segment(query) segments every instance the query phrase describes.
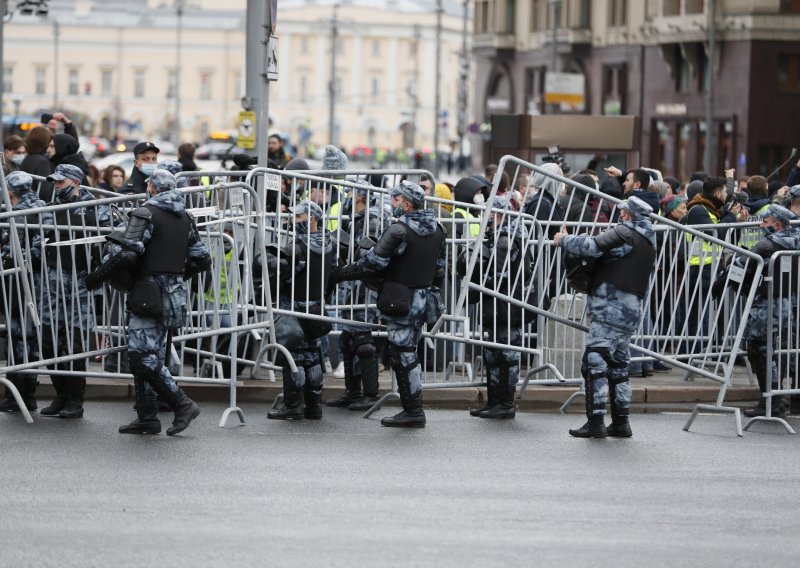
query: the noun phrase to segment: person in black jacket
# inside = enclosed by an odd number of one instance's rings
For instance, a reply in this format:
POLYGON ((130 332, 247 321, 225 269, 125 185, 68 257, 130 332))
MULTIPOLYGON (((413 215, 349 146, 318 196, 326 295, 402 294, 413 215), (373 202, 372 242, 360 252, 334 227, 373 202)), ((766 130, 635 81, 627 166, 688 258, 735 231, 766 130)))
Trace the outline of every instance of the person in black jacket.
POLYGON ((80 145, 78 140, 69 134, 56 134, 53 138, 55 153, 51 159, 55 167, 62 164, 73 165, 77 167, 83 172, 84 176, 79 184, 89 186, 88 179, 89 167, 84 156, 79 149, 80 145))
POLYGON ((145 193, 147 188, 146 180, 153 174, 157 167, 158 155, 160 149, 151 142, 141 142, 133 148, 134 160, 134 168, 131 175, 125 182, 120 193, 127 194, 136 194, 145 193))
MULTIPOLYGON (((20 166, 20 170, 29 174, 45 178, 54 172, 55 167, 50 158, 55 154, 55 148, 51 131, 46 126, 37 126, 30 130, 26 138, 28 153, 20 166)), ((44 202, 51 202, 53 194, 53 184, 49 182, 40 182, 38 188, 38 195, 44 202)), ((34 191, 38 183, 34 180, 34 191)))

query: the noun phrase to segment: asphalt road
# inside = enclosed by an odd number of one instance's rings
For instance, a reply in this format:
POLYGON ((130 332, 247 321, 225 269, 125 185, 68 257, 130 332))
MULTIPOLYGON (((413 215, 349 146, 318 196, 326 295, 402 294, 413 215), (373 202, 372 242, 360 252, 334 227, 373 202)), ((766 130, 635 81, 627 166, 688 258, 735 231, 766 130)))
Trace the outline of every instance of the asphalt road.
POLYGON ((800 438, 763 425, 737 439, 730 417, 700 416, 691 434, 681 431, 686 415, 634 415, 632 440, 581 440, 569 438, 567 428, 581 424, 580 415, 518 414, 516 421, 486 422, 458 411, 430 410, 427 429, 411 431, 383 429, 376 419, 364 420, 347 411, 329 410, 322 422, 285 423, 268 421, 264 405, 245 405, 248 422, 244 427, 217 428, 223 405, 204 403, 202 416, 180 438, 119 436, 116 426, 134 417, 129 403, 89 402, 84 420, 39 419, 29 426, 17 415, 0 414, 0 567, 247 566, 611 566, 615 567, 796 565, 800 550, 797 533, 800 438))

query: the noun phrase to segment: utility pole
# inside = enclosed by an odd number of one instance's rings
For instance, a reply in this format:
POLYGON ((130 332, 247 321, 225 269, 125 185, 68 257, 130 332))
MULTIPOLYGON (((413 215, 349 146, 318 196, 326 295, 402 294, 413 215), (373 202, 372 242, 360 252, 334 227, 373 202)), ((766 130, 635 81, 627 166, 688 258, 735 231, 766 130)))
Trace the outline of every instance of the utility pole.
POLYGON ((4 27, 7 11, 7 4, 6 0, 0 0, 0 140, 5 140, 5 137, 3 129, 3 102, 5 93, 4 72, 4 67, 3 63, 4 59, 4 52, 3 48, 4 40, 4 27))
POLYGON ((269 83, 266 76, 266 63, 267 51, 266 47, 271 33, 271 12, 267 2, 263 0, 248 0, 246 15, 246 60, 245 64, 246 78, 246 95, 242 102, 245 109, 254 111, 256 115, 256 149, 259 166, 266 166, 268 158, 267 139, 269 124, 269 83))
POLYGON ((439 172, 440 160, 439 151, 440 117, 441 77, 442 17, 443 13, 442 0, 437 0, 436 40, 435 82, 435 122, 433 142, 433 151, 434 155, 433 172, 434 176, 438 178, 439 172))
POLYGON ((459 139, 459 161, 457 169, 460 172, 467 166, 464 158, 465 153, 465 149, 464 145, 467 126, 467 117, 468 99, 467 84, 469 76, 469 59, 467 50, 468 16, 468 10, 469 0, 464 0, 463 7, 462 34, 462 44, 460 74, 459 99, 458 131, 459 139))
POLYGON ((174 79, 175 115, 173 131, 173 142, 176 146, 180 144, 181 128, 181 111, 180 84, 181 64, 182 30, 182 19, 185 6, 187 0, 175 0, 176 18, 176 59, 174 79))
MULTIPOLYGON (((551 62, 551 67, 550 72, 554 73, 558 72, 558 59, 557 40, 558 28, 560 17, 561 0, 549 0, 551 5, 553 8, 552 43, 551 62)), ((558 107, 557 103, 551 103, 551 111, 554 115, 558 107)))
POLYGON ((414 70, 413 81, 407 87, 407 93, 412 102, 411 121, 411 134, 410 147, 416 152, 417 134, 417 125, 419 105, 419 45, 421 37, 421 27, 416 23, 413 28, 414 70))
POLYGON ((53 50, 54 48, 53 57, 53 97, 52 112, 58 112, 58 80, 59 58, 58 56, 59 52, 59 47, 60 25, 57 20, 53 19, 53 50))
POLYGON ((715 105, 715 72, 716 30, 717 0, 710 0, 710 18, 708 26, 708 67, 707 71, 709 75, 707 94, 706 117, 706 130, 704 154, 704 170, 711 175, 713 166, 713 159, 715 147, 715 129, 714 125, 715 105))
POLYGON ((336 89, 336 62, 338 34, 338 13, 339 3, 333 4, 333 12, 331 24, 331 43, 330 66, 330 78, 328 87, 329 91, 329 144, 336 146, 337 139, 336 134, 336 127, 335 112, 337 92, 336 89))

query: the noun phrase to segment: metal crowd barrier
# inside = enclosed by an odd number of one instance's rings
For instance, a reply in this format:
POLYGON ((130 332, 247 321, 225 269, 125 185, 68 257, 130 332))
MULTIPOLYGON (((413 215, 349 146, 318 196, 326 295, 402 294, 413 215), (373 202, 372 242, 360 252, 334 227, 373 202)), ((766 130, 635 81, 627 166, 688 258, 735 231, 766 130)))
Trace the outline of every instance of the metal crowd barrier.
MULTIPOLYGON (((420 353, 425 389, 483 386, 481 347, 515 349, 522 354, 520 399, 529 384, 576 386, 562 410, 584 392, 580 364, 590 317, 584 295, 575 293, 566 282, 560 250, 550 246, 552 235, 564 226, 577 233, 596 234, 611 225, 619 200, 511 156, 502 157, 487 202, 481 206, 428 197, 447 233, 447 275, 442 291, 447 309, 439 321, 424 332, 420 353), (511 188, 519 175, 540 173, 561 186, 565 210, 580 199, 579 215, 563 220, 551 213, 506 211, 502 223, 516 226, 530 268, 511 279, 495 279, 511 265, 496 249, 481 251, 504 171, 513 172, 511 188), (480 314, 522 311, 522 344, 510 347, 506 340, 509 328, 496 318, 486 323, 480 314), (456 268, 460 256, 466 265, 466 274, 459 278, 456 268)), ((341 283, 327 300, 324 314, 309 313, 308 306, 296 301, 299 292, 292 276, 299 270, 290 208, 305 198, 335 197, 323 224, 324 237, 335 245, 322 253, 343 262, 353 261, 356 242, 349 230, 352 218, 344 203, 356 190, 367 193, 367 216, 377 216, 381 228, 388 226, 388 190, 403 178, 436 180, 426 170, 287 171, 258 168, 245 172, 182 172, 179 177, 245 176, 245 181, 182 189, 214 258, 210 285, 202 275, 191 287, 187 302, 192 308, 187 326, 174 338, 168 361, 179 381, 227 385, 231 401, 219 424, 223 427, 232 412, 245 419, 236 402, 237 377, 246 368, 254 379, 264 370, 273 382, 279 352, 293 365, 288 352, 275 338, 274 317, 284 314, 326 321, 334 325, 333 338, 342 324, 359 324, 383 338, 386 332, 376 316, 373 293, 363 305, 349 300, 341 283), (273 272, 267 265, 267 250, 284 261, 273 272), (382 180, 381 188, 366 183, 366 175, 382 180)), ((754 295, 728 288, 718 300, 708 292, 722 273, 735 280, 736 275, 719 270, 735 255, 755 264, 756 277, 761 277, 763 259, 737 246, 753 228, 753 223, 728 226, 688 227, 653 215, 659 244, 656 269, 644 302, 643 316, 632 342, 634 364, 658 360, 686 371, 686 379, 701 377, 721 386, 714 405, 697 405, 685 428, 689 428, 700 410, 733 414, 741 436, 740 411, 723 404, 754 295), (697 257, 697 267, 688 260, 697 257)), ((78 373, 64 367, 79 359, 103 358, 114 372, 92 368, 85 374, 92 377, 130 378, 124 370, 125 331, 123 297, 107 287, 95 294, 79 332, 58 328, 49 331, 51 339, 65 335, 81 346, 53 358, 41 359, 44 334, 36 318, 73 295, 78 289, 63 290, 51 298, 37 282, 37 275, 50 274, 43 259, 33 270, 4 269, 2 289, 5 307, 6 352, 13 352, 12 337, 23 340, 24 357, 11 356, 3 372, 39 373, 47 364, 60 367, 46 372, 66 375, 78 373), (9 322, 20 321, 12 332, 9 322)), ((74 254, 89 255, 110 228, 30 225, 28 211, 0 213, 0 228, 13 229, 23 222, 23 232, 59 230, 72 234, 74 254)), ((118 223, 129 209, 142 204, 145 195, 127 195, 90 202, 94 206, 107 205, 119 208, 118 223)), ((17 260, 30 258, 30 243, 23 238, 14 252, 17 260)), ((87 206, 81 203, 32 211, 36 213, 87 206)), ((321 287, 323 282, 306 282, 305 294, 321 287)), ((367 415, 396 394, 393 388, 367 415)))

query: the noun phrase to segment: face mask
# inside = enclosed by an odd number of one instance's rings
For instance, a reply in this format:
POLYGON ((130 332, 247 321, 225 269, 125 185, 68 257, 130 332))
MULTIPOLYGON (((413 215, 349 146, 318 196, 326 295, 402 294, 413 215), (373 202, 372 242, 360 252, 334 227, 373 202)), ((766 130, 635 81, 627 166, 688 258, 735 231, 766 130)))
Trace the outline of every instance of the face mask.
POLYGON ((78 196, 71 195, 75 186, 69 185, 65 187, 54 192, 54 196, 56 201, 60 203, 70 203, 76 200, 78 196))
POLYGON ((485 199, 482 193, 478 193, 474 196, 473 200, 473 203, 477 205, 482 205, 485 203, 485 199))
POLYGON ((156 169, 156 164, 142 164, 139 168, 139 169, 143 175, 149 176, 148 177, 152 175, 156 169))
POLYGON ((25 160, 26 156, 25 154, 16 154, 11 158, 11 162, 18 166, 21 166, 22 162, 25 160))
POLYGON ((768 226, 770 227, 766 227, 762 228, 762 231, 765 236, 768 236, 773 234, 777 231, 776 230, 774 226, 768 226))
POLYGON ((398 218, 405 214, 405 209, 401 206, 397 206, 392 209, 392 216, 396 218, 398 218))
POLYGON ((309 226, 308 221, 302 221, 298 222, 295 222, 294 227, 295 225, 295 232, 299 234, 305 234, 309 232, 309 226))
POLYGON ((230 252, 232 250, 233 246, 233 244, 229 241, 226 238, 224 241, 224 251, 226 254, 230 252))

